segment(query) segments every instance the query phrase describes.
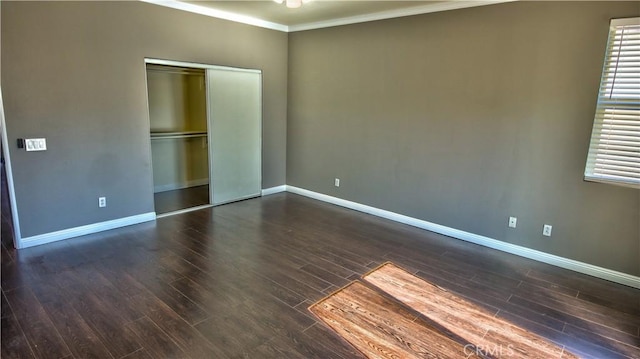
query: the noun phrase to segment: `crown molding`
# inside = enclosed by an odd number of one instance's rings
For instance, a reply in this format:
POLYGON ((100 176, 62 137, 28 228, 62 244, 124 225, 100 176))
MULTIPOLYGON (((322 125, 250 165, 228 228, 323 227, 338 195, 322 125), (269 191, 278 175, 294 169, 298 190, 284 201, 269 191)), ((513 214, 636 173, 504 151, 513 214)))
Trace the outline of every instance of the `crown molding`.
POLYGON ((171 8, 199 14, 211 17, 264 28, 285 32, 289 32, 289 26, 277 23, 267 21, 262 19, 235 13, 218 10, 202 6, 175 0, 139 0, 139 1, 171 8))
POLYGON ((487 1, 452 1, 402 9, 386 11, 331 20, 288 26, 288 32, 293 32, 318 29, 346 25, 381 20, 417 15, 452 10, 490 5, 518 1, 516 0, 492 0, 487 1))
POLYGON ((230 12, 218 10, 203 6, 183 2, 176 0, 139 0, 144 2, 212 17, 260 27, 289 33, 293 32, 325 28, 366 22, 396 18, 415 15, 438 12, 503 3, 512 2, 518 0, 492 0, 450 1, 403 9, 393 10, 316 22, 288 26, 283 24, 268 21, 258 18, 230 12))

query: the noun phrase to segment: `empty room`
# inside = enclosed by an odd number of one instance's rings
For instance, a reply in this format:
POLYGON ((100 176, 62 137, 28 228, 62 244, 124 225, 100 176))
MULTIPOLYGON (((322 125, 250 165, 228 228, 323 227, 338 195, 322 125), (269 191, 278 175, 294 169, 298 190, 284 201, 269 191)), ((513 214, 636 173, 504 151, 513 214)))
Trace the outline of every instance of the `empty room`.
POLYGON ((0 1, 0 121, 2 152, 1 233, 1 358, 640 358, 640 4, 636 1, 341 1, 310 0, 218 1, 4 1, 0 1))

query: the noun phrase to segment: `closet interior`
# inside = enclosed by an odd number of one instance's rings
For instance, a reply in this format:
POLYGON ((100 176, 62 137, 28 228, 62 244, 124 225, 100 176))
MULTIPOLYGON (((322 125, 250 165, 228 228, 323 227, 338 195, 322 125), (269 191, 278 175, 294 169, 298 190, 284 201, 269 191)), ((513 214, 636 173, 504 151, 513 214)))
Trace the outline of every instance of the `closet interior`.
POLYGON ((207 104, 206 77, 204 69, 152 64, 147 64, 147 80, 151 147, 155 209, 157 215, 210 204, 210 194, 207 104))

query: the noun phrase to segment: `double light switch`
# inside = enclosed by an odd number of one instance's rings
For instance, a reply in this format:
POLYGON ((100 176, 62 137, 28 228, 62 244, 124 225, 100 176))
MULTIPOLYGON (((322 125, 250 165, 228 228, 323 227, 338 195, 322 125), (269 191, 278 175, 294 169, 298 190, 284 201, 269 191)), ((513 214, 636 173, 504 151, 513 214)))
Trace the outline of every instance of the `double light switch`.
POLYGON ((46 146, 46 139, 44 138, 35 138, 33 139, 25 139, 25 147, 26 151, 44 151, 47 149, 46 146))

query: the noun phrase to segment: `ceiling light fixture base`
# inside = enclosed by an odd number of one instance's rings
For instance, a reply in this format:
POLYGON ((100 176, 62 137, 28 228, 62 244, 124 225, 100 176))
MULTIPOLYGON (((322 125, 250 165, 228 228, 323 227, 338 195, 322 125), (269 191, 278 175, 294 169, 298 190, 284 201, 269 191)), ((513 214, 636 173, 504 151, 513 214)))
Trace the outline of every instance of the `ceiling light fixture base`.
POLYGON ((275 0, 273 1, 279 4, 283 4, 283 3, 289 8, 299 8, 303 5, 302 4, 307 2, 308 1, 300 0, 275 0))

